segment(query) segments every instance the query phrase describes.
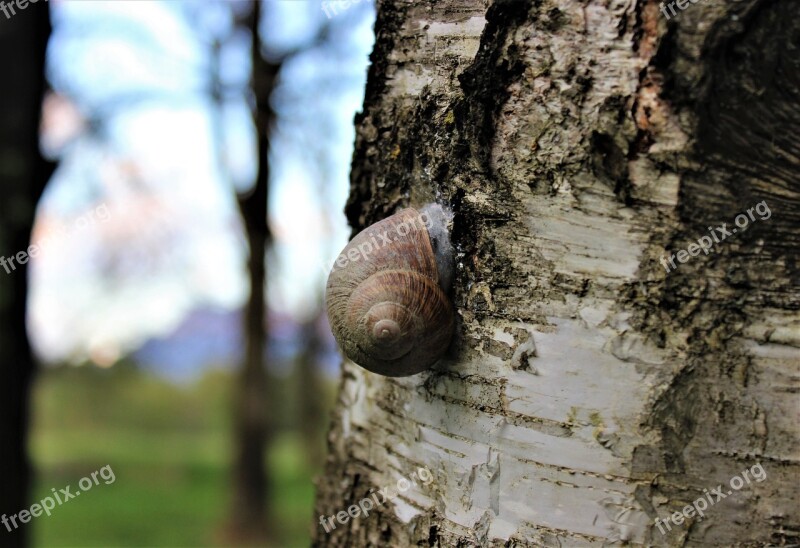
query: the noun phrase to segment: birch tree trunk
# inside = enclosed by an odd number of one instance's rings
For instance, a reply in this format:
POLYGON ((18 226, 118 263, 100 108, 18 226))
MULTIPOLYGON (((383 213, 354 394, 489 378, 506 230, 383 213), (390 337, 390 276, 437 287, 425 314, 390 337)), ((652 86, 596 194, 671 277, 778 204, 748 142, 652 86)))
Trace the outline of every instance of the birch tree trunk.
POLYGON ((356 231, 402 207, 436 200, 452 206, 458 255, 454 299, 460 324, 449 354, 432 371, 405 378, 384 378, 345 362, 315 514, 315 544, 338 546, 424 546, 787 545, 800 542, 799 488, 800 290, 800 150, 796 137, 800 116, 800 3, 790 0, 682 0, 671 7, 646 0, 435 1, 382 0, 363 113, 359 115, 347 216, 356 231), (708 508, 660 530, 655 523, 704 497, 708 508), (731 490, 731 479, 759 465, 766 477, 731 490), (397 482, 426 467, 434 479, 402 490, 397 482), (348 517, 347 510, 369 496, 375 503, 368 516, 348 517), (388 486, 398 495, 384 502, 377 492, 388 486), (750 208, 745 230, 733 222, 750 208), (344 510, 347 520, 324 520, 344 510), (721 484, 723 499, 711 494, 721 484))

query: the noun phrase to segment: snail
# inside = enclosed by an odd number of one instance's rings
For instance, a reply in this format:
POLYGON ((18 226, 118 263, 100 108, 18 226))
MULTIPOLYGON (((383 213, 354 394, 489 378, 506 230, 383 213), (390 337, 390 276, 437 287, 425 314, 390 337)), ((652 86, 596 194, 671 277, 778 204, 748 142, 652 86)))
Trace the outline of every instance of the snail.
POLYGON ((373 372, 392 377, 413 375, 430 367, 448 348, 454 327, 454 313, 448 295, 453 273, 453 254, 447 227, 449 215, 440 205, 430 204, 419 211, 408 208, 370 226, 355 236, 338 256, 328 277, 326 288, 326 307, 332 331, 344 354, 355 363, 373 372))

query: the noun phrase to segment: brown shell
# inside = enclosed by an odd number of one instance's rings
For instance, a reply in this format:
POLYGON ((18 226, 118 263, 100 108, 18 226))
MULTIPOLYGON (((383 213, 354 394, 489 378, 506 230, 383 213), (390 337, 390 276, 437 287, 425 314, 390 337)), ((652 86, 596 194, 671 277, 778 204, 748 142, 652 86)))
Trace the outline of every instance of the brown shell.
POLYGON ((326 293, 326 304, 333 333, 348 358, 371 371, 388 376, 403 376, 416 374, 430 367, 448 348, 454 325, 452 306, 439 283, 436 261, 428 232, 419 213, 413 209, 405 209, 369 227, 354 237, 338 257, 328 279, 326 293))

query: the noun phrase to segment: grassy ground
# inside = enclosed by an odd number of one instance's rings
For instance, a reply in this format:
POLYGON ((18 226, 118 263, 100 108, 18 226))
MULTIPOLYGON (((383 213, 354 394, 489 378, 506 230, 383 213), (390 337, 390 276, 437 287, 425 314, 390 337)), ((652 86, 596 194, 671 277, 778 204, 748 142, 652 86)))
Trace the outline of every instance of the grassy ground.
MULTIPOLYGON (((80 479, 109 464, 116 479, 107 485, 101 477, 99 484, 55 509, 49 517, 42 515, 23 526, 32 527, 34 546, 210 546, 224 544, 221 534, 229 504, 229 462, 231 458, 230 421, 230 375, 212 372, 191 387, 179 387, 139 372, 129 365, 104 371, 91 367, 51 369, 40 374, 34 393, 34 426, 30 443, 38 473, 32 503, 69 485, 75 493, 80 479)), ((298 435, 285 428, 271 448, 267 466, 275 487, 272 498, 274 521, 282 526, 276 533, 280 546, 308 546, 312 519, 314 466, 306 457, 306 447, 298 435)))

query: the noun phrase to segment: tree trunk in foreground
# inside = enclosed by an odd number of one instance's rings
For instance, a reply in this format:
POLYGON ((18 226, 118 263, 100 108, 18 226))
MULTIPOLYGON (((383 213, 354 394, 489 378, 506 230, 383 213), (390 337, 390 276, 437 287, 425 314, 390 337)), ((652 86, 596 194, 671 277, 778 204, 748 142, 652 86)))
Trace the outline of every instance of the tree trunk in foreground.
POLYGON ((574 1, 388 0, 380 3, 364 111, 358 118, 348 218, 357 230, 407 205, 418 206, 437 197, 454 209, 458 268, 453 297, 461 321, 450 354, 430 372, 401 379, 383 378, 346 362, 315 514, 315 544, 341 546, 424 546, 788 545, 800 542, 798 404, 800 349, 800 244, 800 149, 795 138, 800 117, 800 3, 789 0, 699 1, 665 18, 655 1, 605 0, 574 1), (318 516, 333 516, 390 485, 399 496, 325 532, 318 516), (670 522, 663 535, 655 523, 703 497, 708 509, 670 522), (400 492, 398 481, 427 466, 435 479, 400 492), (736 216, 750 209, 754 220, 725 239, 716 227, 731 231, 736 216), (712 233, 719 238, 708 255, 689 245, 712 233), (727 496, 731 479, 750 469, 747 483, 727 496), (669 267, 669 256, 689 247, 689 259, 669 267), (721 484, 724 498, 710 494, 721 484))

